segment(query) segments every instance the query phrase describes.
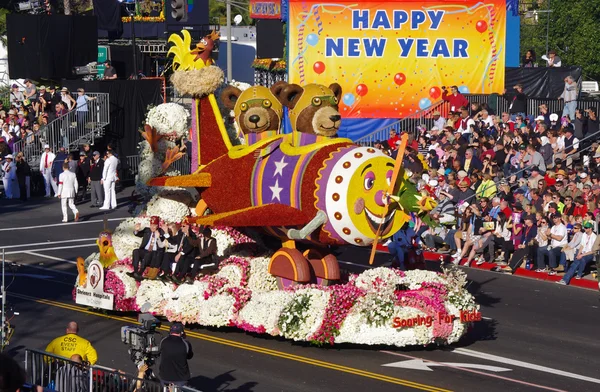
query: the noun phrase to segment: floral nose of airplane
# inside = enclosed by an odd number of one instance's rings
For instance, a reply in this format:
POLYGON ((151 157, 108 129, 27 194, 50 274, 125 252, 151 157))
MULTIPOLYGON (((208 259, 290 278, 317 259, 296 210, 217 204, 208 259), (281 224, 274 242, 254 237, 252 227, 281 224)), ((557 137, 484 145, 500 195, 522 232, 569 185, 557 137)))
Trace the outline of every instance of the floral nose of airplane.
POLYGON ((380 190, 376 192, 375 197, 375 201, 378 206, 384 207, 386 204, 386 198, 385 194, 383 190, 380 190))

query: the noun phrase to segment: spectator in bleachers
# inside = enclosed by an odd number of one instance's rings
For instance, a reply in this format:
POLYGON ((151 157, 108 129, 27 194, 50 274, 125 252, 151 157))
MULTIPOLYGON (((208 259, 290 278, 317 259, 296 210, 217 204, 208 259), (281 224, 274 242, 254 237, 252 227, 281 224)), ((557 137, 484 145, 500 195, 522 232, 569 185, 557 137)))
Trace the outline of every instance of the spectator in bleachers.
POLYGON ((77 104, 76 100, 72 97, 70 93, 66 87, 61 88, 61 101, 64 105, 65 109, 68 111, 70 111, 75 108, 77 104))
POLYGON ((536 57, 535 52, 532 48, 526 52, 526 53, 522 58, 522 67, 532 67, 537 66, 536 61, 537 61, 536 57))
POLYGON ((556 51, 552 50, 550 50, 547 55, 542 55, 541 59, 546 61, 546 63, 548 67, 561 67, 562 63, 562 62, 561 58, 556 55, 556 51))
POLYGON ((564 79, 565 83, 564 89, 562 93, 558 98, 560 100, 564 100, 564 106, 562 114, 563 117, 568 116, 570 120, 575 119, 575 110, 577 105, 578 87, 573 77, 569 75, 564 79))
POLYGON ((437 128, 439 130, 443 129, 446 124, 446 120, 443 116, 442 118, 440 111, 437 110, 432 113, 433 119, 433 124, 432 130, 434 129, 433 128, 437 128))
POLYGON ((511 101, 509 108, 509 113, 514 121, 517 115, 526 116, 527 114, 527 97, 523 91, 523 84, 518 84, 513 87, 513 91, 509 92, 505 89, 504 95, 507 100, 511 101))
POLYGON ((442 100, 449 102, 449 107, 451 112, 458 112, 461 107, 469 108, 469 102, 465 96, 460 93, 457 86, 452 86, 450 89, 450 95, 445 87, 444 85, 442 95, 442 100))
POLYGON ((23 105, 23 101, 25 100, 23 93, 19 90, 19 86, 17 84, 13 84, 12 87, 10 94, 10 102, 11 106, 15 106, 15 107, 19 108, 23 105))

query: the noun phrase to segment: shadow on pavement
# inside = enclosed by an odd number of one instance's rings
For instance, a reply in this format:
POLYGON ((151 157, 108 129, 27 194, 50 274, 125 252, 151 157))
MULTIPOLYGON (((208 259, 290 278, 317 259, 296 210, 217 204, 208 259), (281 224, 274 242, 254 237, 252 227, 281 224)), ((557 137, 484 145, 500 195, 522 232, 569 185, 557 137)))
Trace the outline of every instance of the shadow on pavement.
POLYGON ((197 376, 191 379, 188 383, 188 385, 203 392, 248 392, 253 391, 258 384, 257 382, 247 382, 238 387, 230 388, 228 387, 237 379, 231 374, 236 370, 232 370, 221 374, 214 378, 210 378, 202 376, 197 376))

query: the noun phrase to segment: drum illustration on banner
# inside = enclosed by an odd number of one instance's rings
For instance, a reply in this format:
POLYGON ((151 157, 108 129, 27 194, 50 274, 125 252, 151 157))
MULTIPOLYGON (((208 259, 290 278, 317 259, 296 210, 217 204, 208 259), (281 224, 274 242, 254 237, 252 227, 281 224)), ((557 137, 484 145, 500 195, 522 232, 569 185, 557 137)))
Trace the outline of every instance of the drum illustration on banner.
POLYGON ((376 2, 366 1, 352 2, 347 0, 324 3, 314 0, 289 0, 289 82, 298 84, 321 83, 333 80, 340 84, 344 92, 359 91, 368 93, 346 98, 339 108, 344 118, 401 118, 425 109, 440 99, 442 86, 461 86, 461 90, 477 94, 503 93, 504 87, 506 16, 506 0, 492 0, 481 2, 473 0, 395 1, 376 2))

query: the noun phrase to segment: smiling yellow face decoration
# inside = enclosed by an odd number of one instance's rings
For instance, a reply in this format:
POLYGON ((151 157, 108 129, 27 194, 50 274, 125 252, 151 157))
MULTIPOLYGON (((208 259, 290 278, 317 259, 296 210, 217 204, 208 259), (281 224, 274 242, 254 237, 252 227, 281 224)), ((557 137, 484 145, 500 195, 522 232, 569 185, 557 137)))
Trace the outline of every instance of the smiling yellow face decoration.
POLYGON ((386 214, 386 195, 392 176, 394 165, 394 160, 379 150, 369 147, 356 147, 349 148, 345 153, 335 155, 335 162, 330 162, 332 167, 328 177, 325 199, 326 211, 329 219, 326 229, 333 237, 355 245, 366 246, 372 243, 381 224, 380 237, 385 238, 398 231, 409 218, 395 203, 389 206, 386 214))

